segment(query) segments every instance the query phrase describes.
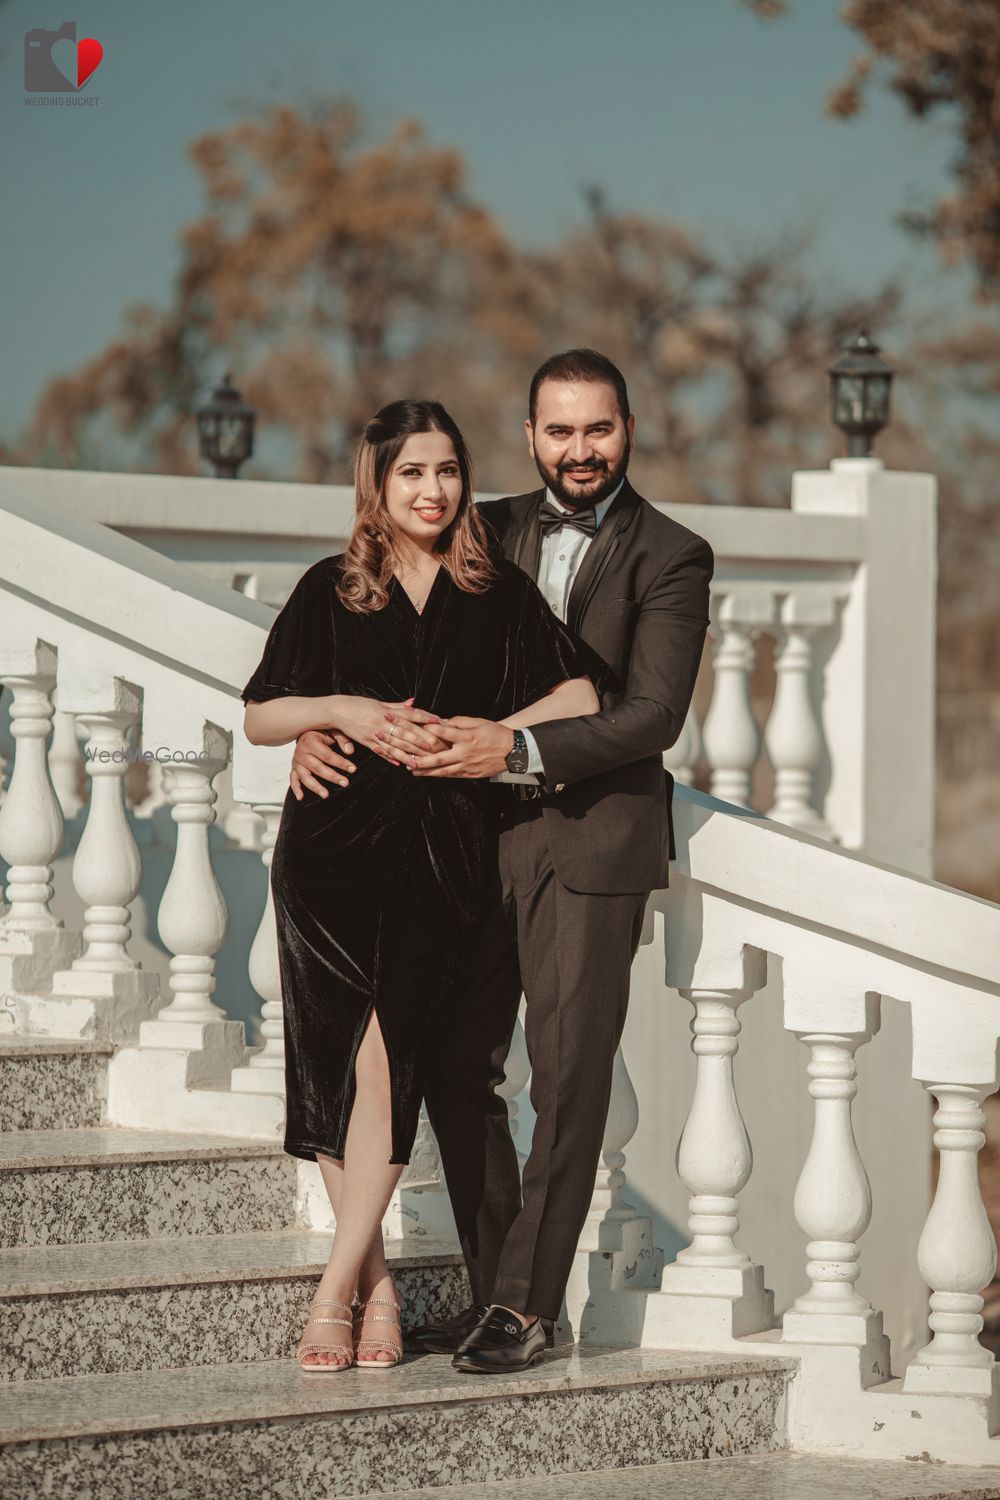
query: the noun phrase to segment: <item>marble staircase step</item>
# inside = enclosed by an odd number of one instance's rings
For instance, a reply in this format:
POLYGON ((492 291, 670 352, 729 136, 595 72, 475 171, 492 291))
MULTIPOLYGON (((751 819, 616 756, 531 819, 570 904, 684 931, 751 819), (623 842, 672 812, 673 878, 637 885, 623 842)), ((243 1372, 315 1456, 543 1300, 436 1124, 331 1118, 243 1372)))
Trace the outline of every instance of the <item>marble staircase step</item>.
POLYGON ((380 1374, 301 1375, 290 1359, 209 1369, 173 1369, 128 1376, 88 1376, 27 1383, 6 1390, 0 1420, 0 1490, 8 1500, 60 1493, 201 1500, 207 1495, 252 1494, 258 1500, 369 1495, 462 1483, 490 1484, 489 1494, 505 1499, 498 1482, 683 1461, 772 1452, 785 1446, 785 1386, 795 1362, 785 1357, 702 1356, 658 1351, 584 1350, 554 1350, 543 1363, 522 1375, 483 1377, 456 1374, 446 1356, 411 1357, 399 1368, 380 1374))
POLYGON ((0 1037, 0 1131, 57 1129, 99 1126, 105 1106, 107 1065, 114 1049, 110 1043, 91 1040, 7 1035, 0 1037))
MULTIPOLYGON (((332 1238, 331 1232, 288 1228, 273 1232, 0 1249, 0 1382, 34 1381, 85 1373, 97 1374, 270 1360, 287 1356, 297 1344, 318 1279, 327 1264, 332 1238)), ((404 1325, 466 1306, 470 1298, 462 1260, 454 1246, 401 1240, 387 1247, 406 1308, 404 1325)))
POLYGON ((112 1240, 279 1230, 295 1224, 296 1162, 274 1142, 237 1141, 226 1137, 107 1127, 0 1132, 0 1247, 88 1243, 112 1240))
POLYGON ((613 1494, 617 1500, 996 1500, 1000 1495, 1000 1470, 903 1462, 865 1461, 796 1453, 782 1452, 721 1459, 651 1465, 510 1482, 499 1489, 495 1484, 471 1484, 384 1492, 377 1500, 497 1500, 604 1500, 613 1494))

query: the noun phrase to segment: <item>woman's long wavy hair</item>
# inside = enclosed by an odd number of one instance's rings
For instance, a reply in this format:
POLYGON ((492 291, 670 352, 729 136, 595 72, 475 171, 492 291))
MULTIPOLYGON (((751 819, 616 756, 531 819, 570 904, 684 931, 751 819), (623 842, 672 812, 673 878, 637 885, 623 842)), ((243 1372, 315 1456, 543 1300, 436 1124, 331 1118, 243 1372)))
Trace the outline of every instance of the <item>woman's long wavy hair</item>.
POLYGON ((460 429, 439 402, 404 399, 385 405, 369 420, 359 441, 355 459, 356 517, 336 591, 346 607, 357 613, 377 612, 388 603, 389 588, 399 553, 399 533, 390 516, 385 501, 386 481, 408 437, 436 430, 448 436, 453 443, 462 481, 462 495, 454 521, 439 536, 436 549, 455 584, 466 592, 483 593, 497 576, 490 558, 486 530, 474 500, 472 460, 460 429))

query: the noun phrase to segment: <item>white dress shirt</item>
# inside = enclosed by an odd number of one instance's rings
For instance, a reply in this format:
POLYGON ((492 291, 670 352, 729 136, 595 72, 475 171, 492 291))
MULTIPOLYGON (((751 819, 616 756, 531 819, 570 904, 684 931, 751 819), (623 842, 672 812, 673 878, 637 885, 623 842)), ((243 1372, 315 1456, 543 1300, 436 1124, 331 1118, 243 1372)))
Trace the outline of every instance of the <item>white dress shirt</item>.
MULTIPOLYGON (((537 582, 552 610, 565 623, 570 593, 584 555, 595 539, 577 528, 567 526, 552 530, 545 534, 542 541, 537 582)), ((523 732, 529 752, 528 773, 544 774, 544 769, 535 738, 528 728, 523 732)), ((611 494, 594 507, 597 527, 599 528, 610 506, 622 487, 623 480, 611 494)), ((547 490, 547 501, 554 510, 571 515, 572 511, 547 490)))

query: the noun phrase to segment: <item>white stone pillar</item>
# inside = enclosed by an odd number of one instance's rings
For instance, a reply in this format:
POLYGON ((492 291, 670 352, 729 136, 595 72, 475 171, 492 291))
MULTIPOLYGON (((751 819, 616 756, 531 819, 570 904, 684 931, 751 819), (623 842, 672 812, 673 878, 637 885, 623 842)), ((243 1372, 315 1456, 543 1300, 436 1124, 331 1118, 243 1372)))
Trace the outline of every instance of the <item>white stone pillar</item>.
POLYGON ((712 795, 736 805, 748 806, 752 772, 760 751, 760 733, 752 710, 750 698, 750 678, 755 656, 754 638, 761 628, 773 620, 773 599, 767 594, 745 594, 733 592, 721 596, 715 609, 712 629, 715 681, 711 704, 704 723, 702 736, 706 756, 712 771, 711 784, 712 795))
POLYGON ((839 842, 849 849, 862 849, 872 858, 927 876, 933 871, 935 710, 935 624, 937 555, 936 480, 931 474, 886 470, 880 458, 835 458, 829 470, 797 472, 792 481, 792 511, 801 516, 840 518, 858 538, 847 555, 858 560, 845 570, 844 602, 833 647, 824 664, 824 690, 821 715, 831 765, 823 812, 839 842), (897 795, 902 778, 906 782, 907 797, 897 795))
POLYGON ((11 733, 16 747, 10 783, 0 808, 0 854, 9 865, 6 898, 9 908, 1 922, 5 934, 37 932, 61 927, 50 910, 54 861, 63 844, 63 815, 48 771, 47 744, 53 721, 52 693, 55 683, 55 656, 51 648, 39 646, 26 655, 25 668, 34 663, 36 669, 19 672, 4 671, 0 681, 11 693, 11 733))
POLYGON ((262 1048, 252 1055, 246 1066, 234 1069, 231 1086, 236 1091, 284 1094, 285 1081, 284 1074, 283 1007, 278 956, 275 916, 269 874, 282 808, 280 804, 258 804, 252 809, 254 816, 263 823, 262 862, 267 876, 265 905, 249 956, 249 975, 252 986, 263 1000, 261 1026, 262 1048))
POLYGON ((675 1264, 681 1267, 710 1267, 747 1268, 751 1258, 734 1244, 739 1225, 738 1196, 750 1178, 753 1160, 752 1151, 735 1090, 732 1066, 741 1027, 737 1015, 738 1007, 750 997, 750 991, 699 990, 683 989, 679 993, 694 1006, 692 1051, 698 1060, 694 1096, 677 1151, 678 1174, 691 1195, 689 1204, 691 1244, 678 1253, 675 1264))
POLYGON ((132 970, 138 966, 126 947, 130 934, 130 905, 140 888, 141 859, 125 810, 123 784, 127 770, 126 745, 128 729, 138 713, 138 700, 132 708, 79 715, 88 737, 84 755, 85 772, 91 779, 91 794, 85 826, 73 861, 73 884, 85 907, 83 935, 86 949, 72 964, 73 971, 109 972, 132 970))
POLYGON ((978 1154, 985 1144, 983 1100, 993 1087, 932 1082, 925 1085, 936 1100, 934 1143, 940 1154, 937 1188, 917 1250, 920 1273, 931 1288, 930 1310, 931 1341, 915 1355, 904 1376, 904 1391, 978 1395, 998 1400, 998 1382, 995 1356, 981 1344, 983 1290, 993 1278, 997 1263, 997 1246, 983 1203, 978 1171, 978 1154))
MULTIPOLYGON (((519 1015, 516 1021, 505 1065, 504 1081, 499 1085, 496 1091, 507 1103, 511 1134, 516 1144, 519 1127, 518 1115, 519 1111, 518 1097, 523 1093, 529 1083, 531 1072, 523 1026, 519 1015)), ((527 1151, 517 1151, 522 1165, 527 1155, 527 1151)))
POLYGON ((677 1170, 689 1194, 691 1244, 663 1269, 661 1291, 648 1301, 643 1341, 657 1347, 731 1347, 736 1339, 773 1326, 773 1294, 764 1287, 764 1271, 734 1241, 739 1224, 738 1196, 750 1177, 753 1156, 734 1086, 733 1065, 740 1029, 738 1008, 766 982, 766 955, 713 931, 716 914, 725 919, 721 905, 706 898, 701 910, 705 926, 700 943, 691 941, 691 926, 681 909, 669 909, 666 926, 667 982, 694 1006, 692 1050, 697 1064, 694 1093, 677 1152, 677 1170))
POLYGON ((215 993, 215 954, 224 941, 228 928, 228 911, 212 866, 209 830, 215 819, 213 779, 227 762, 224 758, 208 758, 171 762, 168 794, 177 830, 174 861, 158 909, 158 933, 171 954, 169 982, 172 998, 150 1026, 198 1024, 226 1020, 225 1011, 210 998, 215 993))
POLYGON ((673 774, 675 781, 692 786, 695 778, 696 767, 701 755, 701 736, 693 704, 690 708, 680 735, 674 745, 662 755, 664 766, 673 774))
POLYGON ((784 600, 780 616, 784 629, 776 660, 777 683, 774 704, 765 729, 765 740, 775 773, 775 801, 766 816, 819 837, 830 837, 829 825, 813 806, 814 777, 823 753, 823 741, 812 698, 814 632, 833 623, 836 605, 831 597, 796 591, 784 600))
POLYGON ((812 1285, 783 1317, 784 1341, 856 1345, 869 1355, 859 1362, 863 1386, 872 1385, 890 1377, 888 1342, 883 1336, 881 1317, 854 1287, 860 1272, 858 1241, 870 1223, 872 1202, 870 1186, 853 1131, 852 1104, 857 1093, 855 1052, 873 1033, 851 1034, 820 1032, 799 1033, 799 1038, 810 1050, 809 1093, 814 1102, 814 1128, 811 1143, 796 1189, 793 1208, 798 1226, 808 1236, 806 1271, 812 1285))
POLYGON ((625 1148, 634 1136, 639 1124, 638 1100, 620 1046, 614 1060, 611 1096, 590 1210, 579 1242, 580 1248, 590 1250, 618 1250, 622 1248, 623 1225, 636 1218, 635 1210, 621 1195, 626 1183, 625 1162, 625 1148))
POLYGON ((52 782, 64 816, 68 820, 73 818, 85 803, 79 787, 81 757, 75 715, 58 710, 54 716, 52 741, 48 756, 48 763, 52 782))
POLYGON ((147 763, 147 784, 146 793, 141 802, 137 803, 132 809, 133 816, 140 819, 149 819, 157 809, 170 803, 169 786, 170 768, 155 757, 147 763))

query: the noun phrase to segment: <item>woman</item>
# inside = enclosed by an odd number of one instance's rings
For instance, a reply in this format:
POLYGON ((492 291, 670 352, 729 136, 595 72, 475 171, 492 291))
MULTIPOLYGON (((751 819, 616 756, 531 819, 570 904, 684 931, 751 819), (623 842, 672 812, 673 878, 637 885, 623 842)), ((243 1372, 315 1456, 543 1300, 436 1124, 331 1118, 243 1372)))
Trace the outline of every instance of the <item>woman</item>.
POLYGON ((385 1259, 380 1223, 414 1142, 422 1093, 422 1055, 431 1029, 454 998, 490 894, 497 861, 494 788, 484 781, 414 777, 385 741, 387 713, 409 698, 426 711, 426 724, 461 713, 498 720, 512 727, 597 711, 605 664, 557 620, 533 581, 508 561, 492 557, 474 501, 470 457, 456 424, 437 402, 400 401, 381 409, 365 429, 356 460, 356 520, 346 552, 309 567, 273 624, 260 663, 244 690, 246 736, 255 744, 286 744, 308 728, 336 728, 352 742, 355 768, 348 791, 286 797, 270 867, 286 1024, 286 1152, 319 1163, 337 1220, 334 1246, 313 1305, 336 1314, 311 1317, 298 1350, 299 1368, 312 1371, 389 1368, 401 1359, 400 1307, 385 1259), (358 1297, 360 1326, 352 1340, 352 1299, 358 1297))

